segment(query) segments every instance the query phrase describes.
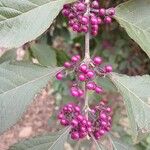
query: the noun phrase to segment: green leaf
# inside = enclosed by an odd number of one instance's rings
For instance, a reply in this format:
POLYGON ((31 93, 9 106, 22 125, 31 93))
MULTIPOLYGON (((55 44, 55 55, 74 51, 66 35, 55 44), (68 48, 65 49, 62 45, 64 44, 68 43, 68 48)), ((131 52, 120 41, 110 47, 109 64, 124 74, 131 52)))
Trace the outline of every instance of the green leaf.
POLYGON ((26 140, 16 144, 9 149, 11 150, 64 150, 64 144, 67 140, 68 134, 69 134, 70 128, 66 128, 61 131, 51 134, 37 137, 29 139, 30 140, 26 140))
POLYGON ((141 47, 147 54, 150 58, 150 25, 149 27, 150 21, 150 1, 148 0, 128 0, 130 1, 121 4, 116 7, 116 13, 115 17, 116 19, 120 24, 127 32, 130 37, 138 43, 141 47))
POLYGON ((141 76, 130 77, 128 76, 115 73, 112 73, 110 76, 111 81, 113 82, 123 97, 126 105, 129 119, 132 130, 133 138, 134 141, 138 141, 143 138, 149 133, 150 133, 150 92, 150 76, 147 75, 141 76))
POLYGON ((62 68, 55 68, 49 67, 47 68, 32 64, 28 63, 15 63, 17 64, 2 63, 0 66, 0 133, 1 133, 10 127, 18 121, 18 120, 25 111, 27 107, 33 100, 35 94, 40 91, 40 89, 44 87, 49 80, 56 74, 56 72, 60 70, 62 68))
POLYGON ((22 45, 29 41, 33 40, 39 36, 45 31, 47 30, 62 8, 65 3, 72 2, 71 0, 20 0, 0 0, 0 43, 1 47, 8 48, 20 47, 22 45))
POLYGON ((33 55, 39 62, 41 64, 44 66, 56 66, 57 62, 56 58, 56 54, 53 48, 45 44, 33 44, 30 49, 31 50, 33 55))
POLYGON ((11 61, 15 60, 17 56, 16 51, 16 49, 11 50, 7 51, 0 57, 0 64, 6 61, 11 61))
POLYGON ((104 89, 104 90, 108 91, 112 91, 115 92, 116 90, 116 88, 108 78, 104 77, 98 77, 96 80, 99 86, 100 84, 104 89))
POLYGON ((124 143, 121 141, 112 137, 113 136, 109 136, 110 141, 113 147, 113 150, 135 150, 132 145, 127 145, 129 144, 124 143))

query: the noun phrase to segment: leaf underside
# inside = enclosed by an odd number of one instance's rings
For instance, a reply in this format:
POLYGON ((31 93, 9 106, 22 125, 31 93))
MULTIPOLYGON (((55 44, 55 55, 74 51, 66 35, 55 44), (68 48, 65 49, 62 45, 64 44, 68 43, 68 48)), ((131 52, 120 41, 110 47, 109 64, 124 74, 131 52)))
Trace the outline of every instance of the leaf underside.
POLYGON ((116 74, 118 73, 112 73, 110 76, 111 81, 112 81, 119 91, 123 97, 126 105, 129 119, 132 130, 133 140, 136 142, 140 140, 146 136, 150 133, 150 114, 149 116, 150 110, 150 76, 148 75, 140 76, 130 77, 126 75, 116 74))
POLYGON ((28 42, 33 40, 39 36, 44 32, 47 30, 62 8, 65 3, 72 2, 71 0, 0 0, 0 47, 9 48, 14 48, 19 47, 28 42))
POLYGON ((130 37, 141 46, 141 47, 150 58, 150 25, 150 1, 148 0, 130 0, 126 2, 121 4, 116 7, 116 13, 115 18, 124 29, 125 27, 125 29, 130 37))
POLYGON ((43 67, 36 65, 28 63, 21 63, 11 64, 7 62, 8 63, 2 63, 0 66, 0 117, 0 133, 4 132, 4 131, 10 127, 15 123, 16 123, 26 109, 26 108, 33 100, 35 94, 41 90, 48 82, 61 68, 43 67))

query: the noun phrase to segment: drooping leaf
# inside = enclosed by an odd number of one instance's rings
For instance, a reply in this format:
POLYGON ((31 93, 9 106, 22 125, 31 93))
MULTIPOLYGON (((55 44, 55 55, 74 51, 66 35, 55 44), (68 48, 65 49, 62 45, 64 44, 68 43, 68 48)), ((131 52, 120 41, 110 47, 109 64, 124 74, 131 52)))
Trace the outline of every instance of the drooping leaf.
POLYGON ((7 51, 0 57, 0 64, 6 61, 10 61, 15 60, 17 56, 16 51, 16 49, 11 50, 7 51))
POLYGON ((49 80, 55 75, 57 71, 61 69, 62 68, 55 68, 49 67, 47 68, 32 64, 28 63, 21 63, 11 64, 7 63, 2 63, 0 66, 0 133, 1 133, 16 123, 26 109, 26 108, 32 101, 34 96, 40 89, 44 87, 49 80))
POLYGON ((126 75, 116 74, 118 73, 112 73, 110 76, 111 81, 113 82, 123 97, 126 105, 129 119, 132 130, 133 138, 136 142, 137 141, 143 138, 149 133, 150 133, 150 114, 149 116, 150 110, 150 76, 148 75, 140 76, 130 77, 126 75))
POLYGON ((56 54, 53 48, 45 44, 33 44, 30 49, 32 51, 33 55, 39 62, 41 64, 45 66, 56 66, 57 62, 56 58, 56 54))
POLYGON ((52 134, 40 136, 38 137, 32 138, 28 140, 26 140, 16 144, 9 149, 12 150, 64 150, 64 143, 66 142, 70 129, 71 128, 67 128, 63 129, 63 130, 52 134))
POLYGON ((142 49, 146 52, 149 57, 150 57, 150 25, 149 27, 150 21, 150 1, 148 0, 130 0, 126 2, 121 4, 116 7, 116 13, 115 17, 116 19, 120 24, 127 32, 130 37, 140 45, 142 49))
POLYGON ((71 0, 0 0, 0 46, 6 48, 13 48, 22 46, 23 44, 36 38, 42 34, 43 32, 47 30, 52 23, 54 19, 58 14, 62 8, 65 3, 72 2, 71 0))

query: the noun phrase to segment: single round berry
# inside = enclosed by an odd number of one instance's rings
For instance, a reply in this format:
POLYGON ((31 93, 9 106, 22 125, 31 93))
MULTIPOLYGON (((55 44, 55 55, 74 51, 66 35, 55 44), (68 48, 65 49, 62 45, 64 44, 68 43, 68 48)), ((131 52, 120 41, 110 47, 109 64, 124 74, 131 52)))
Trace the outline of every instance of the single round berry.
POLYGON ((79 61, 79 59, 75 56, 74 55, 71 59, 72 62, 75 63, 79 61))
POLYGON ((69 11, 68 9, 64 9, 63 8, 62 13, 64 16, 68 17, 70 12, 69 11))
POLYGON ((78 3, 76 7, 78 11, 85 11, 86 9, 86 5, 84 3, 80 2, 81 3, 78 3))
POLYGON ((73 27, 73 31, 78 31, 80 27, 78 24, 73 24, 72 29, 73 27))
POLYGON ((79 61, 81 59, 80 55, 75 55, 75 56, 79 61))
POLYGON ((82 30, 81 28, 82 32, 83 32, 87 33, 88 31, 88 27, 86 26, 82 26, 82 30))
POLYGON ((79 140, 79 133, 77 132, 72 132, 71 134, 71 138, 74 140, 79 140))
POLYGON ((88 82, 86 85, 86 88, 90 90, 94 90, 96 86, 95 83, 91 81, 92 82, 88 82))
POLYGON ((95 91, 98 95, 99 94, 103 92, 103 91, 102 87, 98 86, 96 86, 95 91))
POLYGON ((78 77, 80 81, 86 81, 86 76, 84 74, 80 74, 78 77))
POLYGON ((110 8, 106 10, 106 14, 112 16, 116 15, 115 14, 115 9, 114 8, 110 8))
POLYGON ((84 73, 87 73, 87 70, 88 68, 86 64, 82 64, 79 66, 79 70, 84 73))
POLYGON ((97 56, 97 57, 94 58, 93 61, 95 65, 99 65, 102 64, 102 58, 97 56))
POLYGON ((107 11, 103 8, 99 9, 99 14, 100 16, 104 16, 106 12, 107 11))
POLYGON ((99 132, 97 131, 95 131, 94 134, 95 139, 98 140, 100 137, 101 136, 99 132))
POLYGON ((74 119, 71 121, 71 125, 73 126, 77 126, 78 125, 78 121, 74 119))
POLYGON ((94 0, 91 5, 91 7, 95 9, 99 8, 99 4, 98 1, 94 0))
POLYGON ((78 89, 78 93, 80 97, 84 95, 84 91, 80 89, 78 89))
POLYGON ((77 117, 78 121, 82 121, 83 120, 83 116, 82 115, 78 115, 77 117))
POLYGON ((107 16, 104 18, 104 22, 107 24, 110 24, 112 21, 111 17, 107 16))
POLYGON ((74 97, 78 97, 79 95, 78 91, 76 90, 71 90, 71 95, 74 97))
POLYGON ((97 25, 98 23, 98 21, 96 17, 91 17, 90 23, 92 24, 90 25, 97 25))
POLYGON ((62 80, 63 78, 64 77, 62 72, 58 72, 56 75, 57 80, 62 80))
POLYGON ((58 119, 63 119, 64 117, 64 115, 63 114, 59 114, 58 117, 58 119))
POLYGON ((60 121, 61 125, 66 126, 70 125, 69 124, 67 120, 65 119, 61 119, 60 121))
POLYGON ((100 135, 104 135, 105 134, 105 130, 101 129, 99 132, 100 135))
POLYGON ((80 112, 81 110, 79 106, 75 106, 75 108, 74 108, 76 112, 80 112))
POLYGON ((87 73, 87 77, 92 78, 96 75, 95 74, 93 70, 89 70, 87 73))
POLYGON ((113 70, 111 65, 107 65, 106 67, 105 65, 105 72, 108 73, 112 72, 112 70, 113 70))
POLYGON ((65 68, 70 68, 72 66, 70 62, 65 62, 64 65, 65 68))
POLYGON ((100 113, 100 119, 105 120, 107 119, 107 117, 105 113, 100 113))
POLYGON ((88 17, 87 16, 83 16, 81 19, 81 24, 86 25, 88 24, 88 17))

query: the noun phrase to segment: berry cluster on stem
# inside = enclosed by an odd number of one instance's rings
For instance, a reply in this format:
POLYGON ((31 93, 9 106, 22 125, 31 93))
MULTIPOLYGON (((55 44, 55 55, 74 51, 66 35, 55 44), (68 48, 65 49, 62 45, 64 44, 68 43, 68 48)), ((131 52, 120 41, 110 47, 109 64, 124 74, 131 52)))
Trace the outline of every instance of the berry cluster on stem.
POLYGON ((96 36, 98 33, 99 25, 106 24, 110 24, 112 21, 112 17, 113 17, 115 13, 115 9, 114 8, 110 8, 106 9, 101 7, 98 1, 99 0, 92 0, 92 1, 87 3, 85 0, 81 0, 72 4, 68 4, 64 5, 62 12, 63 15, 69 19, 69 25, 73 30, 74 31, 81 33, 81 32, 88 33, 86 32, 90 31, 91 35, 96 36))
POLYGON ((87 115, 83 114, 79 106, 73 103, 69 103, 64 106, 60 111, 58 115, 58 118, 62 126, 70 126, 71 128, 70 133, 71 137, 73 140, 77 140, 85 138, 87 136, 94 136, 97 140, 107 133, 111 129, 111 125, 112 119, 110 114, 111 112, 111 108, 107 106, 106 105, 102 100, 99 105, 94 106, 90 111, 92 117, 89 116, 87 119, 87 115))
POLYGON ((111 108, 107 106, 108 105, 101 100, 99 104, 94 106, 95 107, 90 108, 88 104, 88 98, 87 91, 93 91, 98 94, 102 94, 104 90, 101 86, 96 84, 95 80, 96 76, 103 77, 112 72, 112 65, 103 65, 103 60, 101 57, 97 56, 91 59, 90 56, 89 44, 90 34, 96 36, 98 32, 99 25, 104 24, 108 24, 112 22, 112 17, 114 16, 115 12, 114 8, 105 9, 100 6, 97 0, 92 0, 91 2, 88 0, 80 0, 72 4, 65 5, 62 11, 63 15, 69 19, 69 25, 74 31, 79 32, 85 32, 85 56, 82 61, 80 55, 71 56, 71 60, 64 63, 64 70, 56 74, 57 80, 62 80, 66 77, 68 72, 73 72, 75 77, 75 81, 70 89, 71 95, 79 100, 84 99, 84 106, 82 110, 77 104, 71 103, 67 104, 59 111, 58 118, 62 126, 71 126, 70 136, 74 140, 78 140, 84 138, 88 136, 93 137, 97 140, 110 131, 112 122, 111 112, 111 108))
POLYGON ((104 76, 109 73, 112 72, 112 67, 111 65, 107 65, 103 67, 101 67, 103 61, 101 57, 97 56, 92 59, 88 61, 88 64, 80 60, 81 59, 79 55, 76 55, 72 57, 70 62, 68 61, 64 63, 65 70, 62 71, 57 73, 56 76, 56 77, 58 80, 62 80, 66 75, 66 70, 73 70, 75 74, 76 81, 72 86, 70 89, 70 92, 72 96, 77 98, 81 98, 84 96, 85 92, 85 90, 95 91, 95 93, 100 94, 102 94, 104 90, 103 88, 95 83, 94 80, 96 77, 97 76, 104 76), (85 84, 85 89, 84 89, 82 89, 83 82, 85 84))

